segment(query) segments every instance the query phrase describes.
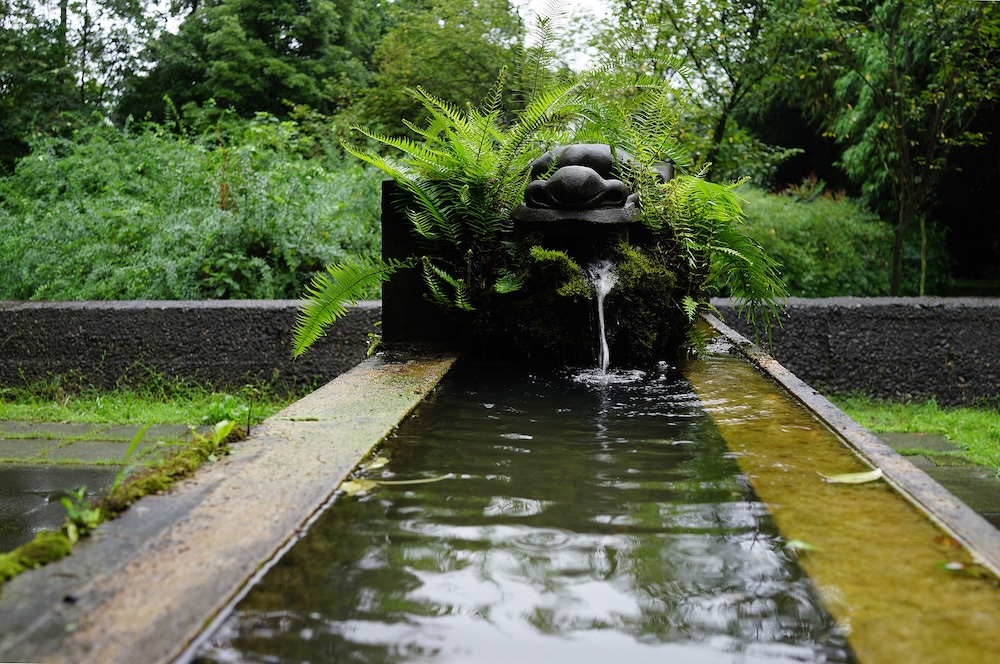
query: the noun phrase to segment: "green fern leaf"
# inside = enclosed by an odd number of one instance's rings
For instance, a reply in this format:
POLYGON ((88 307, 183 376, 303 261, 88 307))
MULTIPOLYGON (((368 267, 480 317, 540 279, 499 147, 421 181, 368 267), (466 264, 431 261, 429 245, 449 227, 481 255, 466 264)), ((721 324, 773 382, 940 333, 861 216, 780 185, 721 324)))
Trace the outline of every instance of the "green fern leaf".
POLYGON ((321 273, 315 276, 307 288, 293 330, 293 358, 303 354, 324 332, 326 328, 347 313, 346 304, 354 304, 362 294, 365 287, 383 283, 399 269, 413 267, 413 261, 384 260, 370 256, 361 258, 360 263, 341 263, 328 266, 326 274, 321 273))

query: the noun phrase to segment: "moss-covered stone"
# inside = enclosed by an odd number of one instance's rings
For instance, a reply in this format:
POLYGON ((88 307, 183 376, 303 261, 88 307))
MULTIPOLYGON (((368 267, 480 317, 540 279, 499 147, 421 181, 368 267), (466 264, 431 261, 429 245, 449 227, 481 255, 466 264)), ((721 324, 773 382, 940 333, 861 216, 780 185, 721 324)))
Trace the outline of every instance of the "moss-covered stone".
POLYGON ((684 295, 678 291, 676 274, 654 250, 634 246, 624 242, 618 245, 617 264, 618 282, 609 294, 606 302, 609 325, 609 342, 612 358, 631 365, 648 365, 662 359, 672 358, 687 336, 688 321, 679 301, 684 295))
POLYGON ((49 531, 44 531, 36 535, 34 539, 11 552, 0 555, 0 581, 6 581, 29 569, 33 569, 61 559, 70 554, 73 545, 63 532, 49 531))

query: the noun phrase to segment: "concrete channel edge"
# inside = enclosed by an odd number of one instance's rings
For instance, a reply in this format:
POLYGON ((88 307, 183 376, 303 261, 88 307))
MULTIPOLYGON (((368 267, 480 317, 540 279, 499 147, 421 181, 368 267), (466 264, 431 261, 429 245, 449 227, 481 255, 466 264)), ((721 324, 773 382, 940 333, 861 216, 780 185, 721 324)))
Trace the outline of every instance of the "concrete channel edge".
POLYGON ((857 455, 873 467, 882 469, 884 477, 898 492, 929 518, 973 553, 979 563, 1000 578, 1000 531, 928 475, 851 418, 822 395, 792 373, 759 347, 712 315, 704 315, 705 319, 712 328, 731 342, 736 350, 760 370, 788 391, 792 396, 837 434, 857 455))
POLYGON ((250 437, 234 446, 231 454, 206 467, 165 495, 147 496, 117 520, 105 524, 63 561, 24 574, 9 582, 0 593, 0 661, 89 662, 173 662, 264 567, 328 504, 342 481, 436 385, 454 363, 455 357, 422 355, 369 359, 255 427, 250 437))

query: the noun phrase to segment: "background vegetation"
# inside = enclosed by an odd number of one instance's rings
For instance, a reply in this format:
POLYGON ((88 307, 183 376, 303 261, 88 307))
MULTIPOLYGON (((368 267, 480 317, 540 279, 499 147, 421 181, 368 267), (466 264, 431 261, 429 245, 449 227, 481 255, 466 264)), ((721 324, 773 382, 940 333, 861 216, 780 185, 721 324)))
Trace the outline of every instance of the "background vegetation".
MULTIPOLYGON (((367 171, 338 147, 355 123, 386 134, 406 133, 402 118, 422 125, 425 111, 402 88, 420 86, 454 104, 479 103, 503 65, 512 69, 531 51, 529 10, 507 0, 308 0, 293 3, 258 0, 179 0, 150 3, 116 0, 2 0, 0 15, 0 299, 217 298, 298 297, 308 279, 326 264, 378 250, 378 174, 367 171)), ((683 143, 718 182, 749 176, 755 190, 744 189, 754 236, 782 263, 792 294, 802 296, 949 293, 953 278, 1000 276, 1000 213, 990 197, 1000 184, 1000 142, 989 131, 998 119, 1000 14, 994 3, 812 0, 606 0, 610 21, 569 15, 562 24, 569 45, 563 58, 545 63, 547 73, 578 64, 582 55, 638 30, 656 51, 680 57, 691 68, 688 111, 681 120, 683 143), (807 183, 810 176, 830 183, 824 190, 807 183)), ((514 79, 503 93, 503 105, 513 113, 532 81, 514 79)), ((647 72, 672 76, 651 60, 647 72)))

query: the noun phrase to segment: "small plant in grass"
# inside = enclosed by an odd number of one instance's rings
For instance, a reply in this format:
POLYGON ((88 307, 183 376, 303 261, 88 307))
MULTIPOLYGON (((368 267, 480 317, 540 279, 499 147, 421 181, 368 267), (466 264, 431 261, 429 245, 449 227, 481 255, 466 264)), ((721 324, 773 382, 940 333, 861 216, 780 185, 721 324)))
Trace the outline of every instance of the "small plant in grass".
POLYGON ((87 487, 83 486, 73 490, 67 490, 65 495, 59 500, 66 510, 67 515, 62 530, 73 545, 82 537, 90 533, 102 520, 101 510, 93 506, 85 497, 87 487))

